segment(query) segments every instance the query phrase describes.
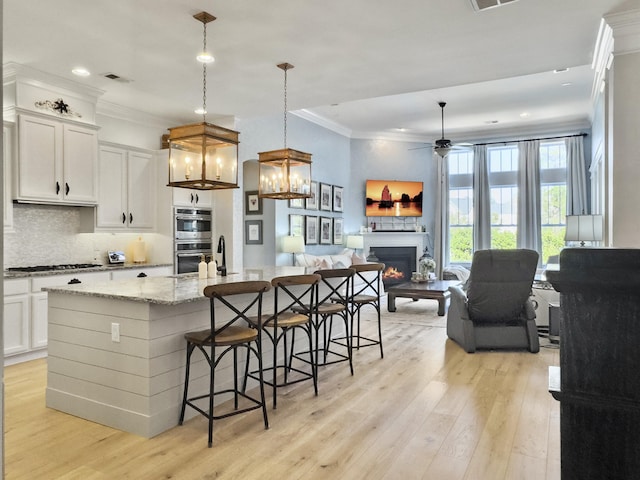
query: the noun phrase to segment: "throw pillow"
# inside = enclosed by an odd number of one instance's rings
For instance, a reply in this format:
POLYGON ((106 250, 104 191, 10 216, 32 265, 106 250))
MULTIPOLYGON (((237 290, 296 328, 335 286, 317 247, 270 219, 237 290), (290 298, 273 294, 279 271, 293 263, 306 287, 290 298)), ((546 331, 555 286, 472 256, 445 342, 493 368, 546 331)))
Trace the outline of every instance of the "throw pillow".
POLYGON ((355 253, 354 253, 351 258, 351 264, 354 265, 359 264, 363 264, 367 263, 366 258, 355 253))

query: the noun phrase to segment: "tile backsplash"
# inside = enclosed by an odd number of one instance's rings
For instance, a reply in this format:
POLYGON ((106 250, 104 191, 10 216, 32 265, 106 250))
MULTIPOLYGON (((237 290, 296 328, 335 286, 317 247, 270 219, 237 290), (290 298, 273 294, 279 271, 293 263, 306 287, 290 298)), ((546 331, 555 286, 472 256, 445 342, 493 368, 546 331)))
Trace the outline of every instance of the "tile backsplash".
POLYGON ((172 263, 172 239, 159 234, 117 233, 81 233, 80 209, 91 207, 77 207, 19 204, 13 204, 13 229, 4 233, 4 268, 38 265, 48 265, 72 263, 107 263, 107 250, 117 250, 130 251, 132 244, 139 236, 146 242, 147 262, 162 263, 172 263))

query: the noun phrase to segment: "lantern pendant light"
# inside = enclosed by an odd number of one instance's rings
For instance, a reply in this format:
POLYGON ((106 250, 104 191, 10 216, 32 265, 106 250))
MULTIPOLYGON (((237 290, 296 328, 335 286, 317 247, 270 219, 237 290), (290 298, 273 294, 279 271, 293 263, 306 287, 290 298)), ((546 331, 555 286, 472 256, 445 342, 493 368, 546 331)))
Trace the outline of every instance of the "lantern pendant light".
POLYGON ((213 62, 213 58, 206 50, 206 27, 208 23, 213 21, 217 18, 206 12, 200 12, 193 17, 202 23, 204 28, 203 52, 198 55, 197 60, 203 63, 203 89, 202 122, 170 128, 169 141, 169 179, 168 186, 202 190, 208 190, 238 188, 238 132, 206 122, 206 99, 207 63, 213 62))
POLYGON ((287 148, 287 71, 295 67, 288 63, 283 63, 276 66, 284 71, 284 149, 258 153, 259 171, 259 197, 263 198, 284 199, 309 198, 311 194, 310 190, 311 174, 311 154, 287 148))

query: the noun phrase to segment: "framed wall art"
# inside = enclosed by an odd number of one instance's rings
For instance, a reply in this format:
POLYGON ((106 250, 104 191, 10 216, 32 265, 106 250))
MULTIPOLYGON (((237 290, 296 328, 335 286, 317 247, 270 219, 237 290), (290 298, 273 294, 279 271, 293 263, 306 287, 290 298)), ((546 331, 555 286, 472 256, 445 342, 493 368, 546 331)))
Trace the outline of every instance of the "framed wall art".
POLYGON ((304 236, 305 231, 304 230, 304 216, 296 214, 289 214, 289 221, 290 225, 289 234, 291 236, 304 236))
POLYGON ((343 242, 343 218, 333 218, 333 243, 340 246, 343 242))
POLYGON ((263 245, 262 226, 262 220, 245 220, 245 244, 250 245, 263 245))
POLYGON ((307 245, 318 244, 318 216, 306 216, 305 221, 305 242, 307 245))
POLYGON ((332 211, 332 189, 330 184, 320 183, 320 193, 319 197, 320 203, 320 210, 327 211, 332 211))
POLYGON ((306 199, 306 209, 311 210, 318 210, 318 182, 314 181, 310 181, 310 191, 311 197, 306 199))
POLYGON ((296 198, 292 199, 289 199, 289 208, 293 208, 300 209, 304 208, 304 199, 302 198, 296 198))
POLYGON ((333 186, 333 211, 338 212, 344 212, 343 199, 343 187, 337 186, 333 186))
POLYGON ((262 199, 258 195, 258 191, 245 191, 245 215, 262 215, 262 199))
POLYGON ((332 244, 332 218, 328 217, 320 217, 320 244, 332 244))

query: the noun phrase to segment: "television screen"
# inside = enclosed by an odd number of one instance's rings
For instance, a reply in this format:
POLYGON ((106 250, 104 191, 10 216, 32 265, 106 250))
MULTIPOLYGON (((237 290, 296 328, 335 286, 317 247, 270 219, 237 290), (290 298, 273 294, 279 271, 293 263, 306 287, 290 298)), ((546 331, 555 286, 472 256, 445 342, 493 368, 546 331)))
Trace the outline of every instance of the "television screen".
POLYGON ((366 217, 385 216, 399 216, 418 217, 422 216, 423 182, 415 181, 379 180, 366 180, 366 217))

